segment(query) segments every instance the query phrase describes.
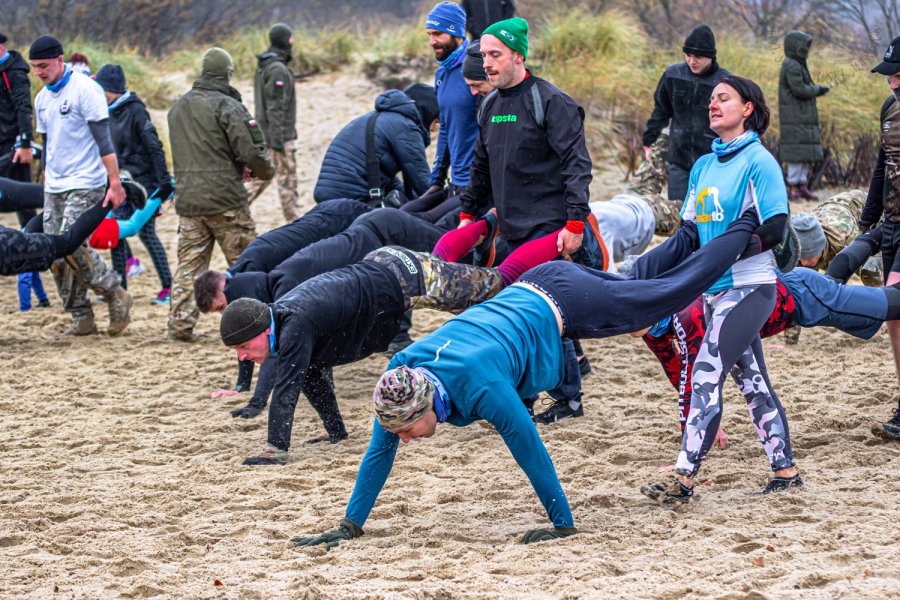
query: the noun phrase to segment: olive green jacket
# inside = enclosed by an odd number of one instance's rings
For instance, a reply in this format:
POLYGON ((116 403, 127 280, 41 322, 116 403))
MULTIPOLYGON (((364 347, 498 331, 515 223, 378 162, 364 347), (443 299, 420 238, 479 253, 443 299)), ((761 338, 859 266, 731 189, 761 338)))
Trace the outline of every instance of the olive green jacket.
POLYGON ((256 119, 263 131, 268 147, 281 151, 285 142, 297 139, 296 124, 296 101, 293 75, 287 65, 291 58, 289 52, 271 47, 267 52, 258 56, 258 64, 254 84, 254 102, 256 119))
POLYGON ((825 89, 813 82, 806 61, 812 41, 810 35, 797 31, 792 31, 786 35, 784 42, 785 56, 781 69, 779 83, 779 115, 781 135, 779 157, 782 162, 811 163, 822 159, 823 155, 816 98, 824 93, 825 89))
POLYGON ((243 170, 245 166, 258 178, 268 180, 274 176, 275 167, 265 148, 262 131, 241 102, 241 96, 225 79, 202 75, 195 80, 191 90, 180 97, 168 113, 169 132, 176 183, 176 212, 181 216, 199 216, 220 214, 246 205, 248 195, 243 182, 243 170))

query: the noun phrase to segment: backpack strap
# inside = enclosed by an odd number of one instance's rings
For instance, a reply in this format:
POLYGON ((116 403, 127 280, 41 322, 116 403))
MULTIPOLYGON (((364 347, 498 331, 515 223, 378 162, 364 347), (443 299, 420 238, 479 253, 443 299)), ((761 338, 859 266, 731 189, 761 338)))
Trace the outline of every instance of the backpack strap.
POLYGON ((369 195, 370 199, 379 199, 383 197, 384 192, 381 185, 380 163, 376 152, 375 141, 375 127, 377 119, 380 113, 375 110, 367 119, 365 135, 366 148, 367 179, 369 190, 369 195))
POLYGON ((476 116, 476 120, 480 128, 483 126, 483 117, 488 105, 498 93, 498 90, 495 89, 485 96, 478 108, 476 116))
POLYGON ((544 116, 544 112, 540 92, 537 84, 531 86, 531 92, 533 103, 534 113, 533 115, 538 126, 543 128, 544 116))

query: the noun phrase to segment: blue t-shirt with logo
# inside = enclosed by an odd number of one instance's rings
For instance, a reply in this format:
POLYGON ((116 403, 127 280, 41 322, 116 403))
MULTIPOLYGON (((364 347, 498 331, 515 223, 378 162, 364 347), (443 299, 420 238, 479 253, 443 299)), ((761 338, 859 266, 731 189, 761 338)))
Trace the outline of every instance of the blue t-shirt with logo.
MULTIPOLYGON (((701 246, 725 232, 729 224, 738 218, 749 206, 755 206, 762 222, 778 214, 788 214, 788 199, 781 168, 776 160, 757 139, 738 151, 737 155, 722 164, 715 154, 703 155, 694 165, 690 174, 688 196, 682 208, 682 219, 695 222, 698 229, 701 246)), ((711 294, 742 286, 775 283, 774 253, 770 250, 739 261, 705 292, 711 294)))

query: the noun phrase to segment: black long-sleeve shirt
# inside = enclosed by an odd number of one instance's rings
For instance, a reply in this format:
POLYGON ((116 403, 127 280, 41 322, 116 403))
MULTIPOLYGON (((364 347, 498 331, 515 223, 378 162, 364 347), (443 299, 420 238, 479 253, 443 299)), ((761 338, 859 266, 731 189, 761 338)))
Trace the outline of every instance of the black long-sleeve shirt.
POLYGON ((900 169, 896 165, 900 164, 900 104, 892 94, 887 99, 882 107, 880 116, 882 136, 876 163, 869 189, 866 203, 862 210, 859 222, 861 226, 868 227, 878 222, 883 214, 886 220, 893 222, 900 222, 900 169), (894 165, 890 170, 886 169, 886 165, 894 165))
POLYGON ((470 184, 461 197, 462 211, 474 215, 483 211, 493 194, 501 232, 506 240, 514 242, 527 239, 537 231, 554 231, 563 227, 568 220, 583 221, 591 213, 588 205, 592 163, 586 147, 584 127, 584 111, 573 99, 549 82, 529 74, 525 80, 512 88, 500 90, 491 98, 486 99, 470 174, 470 184), (537 87, 543 118, 538 122, 533 88, 537 87))

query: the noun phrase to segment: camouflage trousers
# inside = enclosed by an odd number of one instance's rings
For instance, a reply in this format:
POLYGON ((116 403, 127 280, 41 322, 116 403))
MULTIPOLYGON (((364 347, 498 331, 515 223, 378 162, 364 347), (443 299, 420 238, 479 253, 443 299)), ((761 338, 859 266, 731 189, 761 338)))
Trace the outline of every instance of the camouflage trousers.
POLYGON ((683 202, 675 200, 670 200, 658 194, 640 196, 650 207, 654 215, 655 221, 655 235, 667 237, 671 237, 678 228, 681 221, 681 210, 683 202))
POLYGON ((691 404, 676 465, 677 472, 691 476, 696 474, 703 458, 712 446, 721 420, 722 410, 722 389, 728 370, 745 398, 752 421, 774 471, 794 465, 787 421, 782 406, 769 381, 759 332, 773 310, 775 301, 775 285, 759 285, 735 288, 715 295, 703 296, 707 328, 693 367, 691 404))
MULTIPOLYGON (((91 303, 88 297, 88 289, 98 295, 107 297, 114 293, 119 284, 119 276, 109 268, 99 254, 85 245, 68 257, 55 261, 51 269, 64 309, 72 314, 73 320, 78 321, 94 318, 91 303)), ((81 215, 105 197, 106 186, 96 188, 74 190, 58 193, 44 192, 43 231, 48 234, 57 234, 67 231, 77 219, 81 215)))
POLYGON ((425 291, 424 295, 411 298, 411 309, 428 308, 459 313, 474 305, 489 299, 501 291, 503 287, 502 277, 497 269, 480 267, 458 263, 448 262, 430 254, 417 252, 416 255, 422 267, 425 291))
MULTIPOLYGON (((285 141, 283 152, 275 151, 271 152, 276 171, 275 177, 282 209, 286 222, 292 222, 300 217, 302 213, 299 200, 295 140, 285 141)), ((255 181, 248 184, 249 200, 251 204, 267 189, 271 182, 269 179, 264 181, 255 181)))
POLYGON ((194 278, 209 267, 214 244, 218 244, 229 265, 233 264, 247 245, 256 237, 255 225, 247 205, 221 214, 179 218, 177 256, 178 266, 173 280, 170 298, 170 310, 168 318, 168 330, 171 337, 185 338, 190 336, 200 315, 194 301, 193 284, 194 278))

